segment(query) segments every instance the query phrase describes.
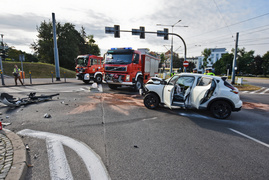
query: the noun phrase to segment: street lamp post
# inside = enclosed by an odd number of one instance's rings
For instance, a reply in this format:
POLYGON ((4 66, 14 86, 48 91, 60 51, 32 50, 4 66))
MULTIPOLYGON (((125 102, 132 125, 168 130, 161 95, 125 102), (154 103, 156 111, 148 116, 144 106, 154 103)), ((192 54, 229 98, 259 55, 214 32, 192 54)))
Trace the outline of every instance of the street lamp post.
MULTIPOLYGON (((171 53, 170 68, 170 75, 172 73, 173 63, 173 37, 172 35, 171 45, 171 53)), ((178 23, 182 21, 180 20, 178 20, 175 24, 171 25, 167 25, 157 24, 157 26, 171 26, 172 28, 172 33, 173 35, 173 28, 176 27, 189 27, 187 26, 174 26, 178 23)), ((187 58, 183 59, 186 60, 186 59, 187 58)))

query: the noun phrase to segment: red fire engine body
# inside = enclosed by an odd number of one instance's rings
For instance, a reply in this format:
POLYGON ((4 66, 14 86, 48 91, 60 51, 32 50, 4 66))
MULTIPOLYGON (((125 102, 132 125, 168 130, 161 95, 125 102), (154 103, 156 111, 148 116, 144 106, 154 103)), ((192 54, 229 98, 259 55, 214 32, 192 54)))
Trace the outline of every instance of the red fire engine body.
POLYGON ((133 86, 137 90, 141 89, 144 82, 145 83, 152 77, 156 77, 158 74, 158 68, 160 60, 160 56, 150 54, 148 49, 142 49, 134 50, 131 48, 112 48, 108 50, 105 56, 104 71, 104 79, 108 85, 111 89, 115 89, 123 85, 128 86, 133 86))
POLYGON ((94 55, 87 54, 89 55, 79 55, 76 59, 76 77, 78 80, 82 80, 85 83, 89 83, 91 80, 96 82, 98 83, 102 83, 103 72, 104 72, 102 63, 103 57, 99 57, 94 55))

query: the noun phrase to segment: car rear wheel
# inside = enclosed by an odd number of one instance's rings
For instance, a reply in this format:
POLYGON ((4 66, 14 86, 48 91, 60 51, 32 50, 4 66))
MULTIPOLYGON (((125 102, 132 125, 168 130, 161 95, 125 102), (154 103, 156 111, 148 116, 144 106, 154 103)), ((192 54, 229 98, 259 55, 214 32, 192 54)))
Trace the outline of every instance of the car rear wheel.
POLYGON ((154 109, 158 107, 159 105, 159 99, 157 95, 152 93, 147 94, 144 98, 144 105, 149 109, 154 109))
POLYGON ((232 111, 231 105, 228 103, 224 101, 216 101, 211 105, 210 110, 212 112, 213 116, 219 119, 224 119, 229 117, 232 111))

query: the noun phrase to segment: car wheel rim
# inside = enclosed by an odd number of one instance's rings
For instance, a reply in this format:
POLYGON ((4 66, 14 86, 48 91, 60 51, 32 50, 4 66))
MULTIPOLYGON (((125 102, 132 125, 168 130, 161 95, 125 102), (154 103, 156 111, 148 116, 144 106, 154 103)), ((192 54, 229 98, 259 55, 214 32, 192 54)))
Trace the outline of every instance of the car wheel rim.
POLYGON ((229 113, 229 107, 227 105, 223 104, 217 104, 214 108, 214 113, 217 117, 222 118, 228 115, 229 113))
POLYGON ((146 99, 146 103, 149 107, 154 108, 156 103, 156 101, 154 97, 151 96, 146 99))

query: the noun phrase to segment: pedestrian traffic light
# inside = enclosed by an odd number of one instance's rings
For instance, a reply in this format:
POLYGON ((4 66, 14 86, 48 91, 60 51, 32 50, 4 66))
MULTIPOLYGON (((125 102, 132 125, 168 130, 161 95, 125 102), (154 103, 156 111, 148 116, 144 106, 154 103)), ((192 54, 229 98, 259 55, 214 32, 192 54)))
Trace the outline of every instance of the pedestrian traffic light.
POLYGON ((140 27, 140 39, 145 39, 145 27, 140 27))
POLYGON ((114 25, 114 37, 116 38, 120 38, 120 26, 118 25, 114 25))
POLYGON ((168 29, 166 28, 164 28, 164 40, 168 40, 169 39, 168 36, 168 29))

